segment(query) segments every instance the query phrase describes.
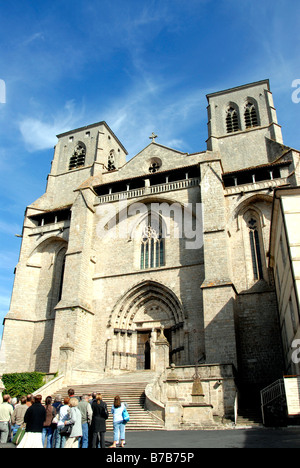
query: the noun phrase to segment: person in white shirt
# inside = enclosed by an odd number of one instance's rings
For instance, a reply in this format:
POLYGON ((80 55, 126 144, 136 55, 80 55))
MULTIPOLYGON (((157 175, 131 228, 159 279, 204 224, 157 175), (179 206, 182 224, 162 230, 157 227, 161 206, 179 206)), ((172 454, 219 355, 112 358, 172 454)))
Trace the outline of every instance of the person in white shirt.
POLYGON ((4 395, 2 404, 0 404, 0 443, 3 444, 7 443, 9 438, 10 428, 11 418, 14 410, 12 405, 10 403, 10 399, 11 401, 10 395, 4 395))

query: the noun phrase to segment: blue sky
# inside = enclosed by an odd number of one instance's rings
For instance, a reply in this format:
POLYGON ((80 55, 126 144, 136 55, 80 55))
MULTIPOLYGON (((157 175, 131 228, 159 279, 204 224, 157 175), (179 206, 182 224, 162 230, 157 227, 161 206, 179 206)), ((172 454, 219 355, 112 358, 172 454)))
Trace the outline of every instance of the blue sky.
POLYGON ((0 103, 0 335, 2 320, 8 311, 14 276, 14 269, 18 261, 20 241, 15 235, 21 233, 25 207, 44 193, 57 134, 82 126, 105 120, 124 145, 132 157, 149 143, 149 135, 154 131, 159 137, 156 142, 190 153, 205 150, 207 134, 206 94, 247 83, 269 78, 285 144, 300 149, 300 105, 292 101, 292 82, 300 78, 300 19, 299 0, 152 0, 21 0, 8 1, 0 0, 0 80, 4 80, 6 87, 5 103, 0 103))

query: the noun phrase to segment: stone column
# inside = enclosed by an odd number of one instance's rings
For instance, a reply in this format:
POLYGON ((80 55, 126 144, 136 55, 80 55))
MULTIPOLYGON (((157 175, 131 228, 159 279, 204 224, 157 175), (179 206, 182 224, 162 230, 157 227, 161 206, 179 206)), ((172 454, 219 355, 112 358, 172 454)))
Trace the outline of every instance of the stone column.
POLYGON ((109 337, 106 342, 106 359, 105 368, 107 369, 111 369, 112 367, 113 360, 112 351, 113 351, 112 346, 112 339, 113 338, 109 337))
POLYGON ((116 346, 114 356, 114 369, 118 370, 120 368, 120 364, 121 360, 120 361, 121 351, 121 335, 119 330, 116 335, 116 346))
POLYGON ((156 368, 157 357, 156 352, 156 342, 157 334, 155 329, 153 327, 151 334, 150 340, 150 344, 151 350, 150 348, 151 355, 150 360, 151 366, 151 370, 155 370, 156 368))

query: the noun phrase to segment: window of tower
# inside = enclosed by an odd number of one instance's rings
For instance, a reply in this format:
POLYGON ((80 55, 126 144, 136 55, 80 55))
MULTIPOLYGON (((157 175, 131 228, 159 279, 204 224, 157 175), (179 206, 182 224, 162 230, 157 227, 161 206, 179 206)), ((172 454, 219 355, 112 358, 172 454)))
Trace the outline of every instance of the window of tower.
POLYGON ((107 167, 108 171, 112 171, 116 169, 115 158, 115 154, 114 150, 111 150, 108 157, 108 165, 107 167))
POLYGON ((86 149, 85 145, 83 143, 79 142, 76 146, 73 154, 70 159, 69 164, 69 170, 75 169, 84 166, 85 163, 86 149))
POLYGON ((226 121, 226 127, 227 133, 232 133, 240 130, 238 118, 238 114, 236 110, 232 107, 231 107, 227 110, 226 121))
POLYGON ((244 116, 245 118, 245 122, 246 128, 250 128, 258 126, 258 121, 257 112, 255 107, 253 103, 248 102, 246 105, 245 110, 244 116))

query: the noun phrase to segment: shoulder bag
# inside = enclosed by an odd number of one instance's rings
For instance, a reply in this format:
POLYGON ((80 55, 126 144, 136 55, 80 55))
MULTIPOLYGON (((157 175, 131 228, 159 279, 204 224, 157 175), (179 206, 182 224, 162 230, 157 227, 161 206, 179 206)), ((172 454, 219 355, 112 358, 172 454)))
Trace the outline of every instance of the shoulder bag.
POLYGON ((130 417, 128 412, 125 406, 122 413, 123 421, 123 423, 126 424, 130 421, 130 417))

